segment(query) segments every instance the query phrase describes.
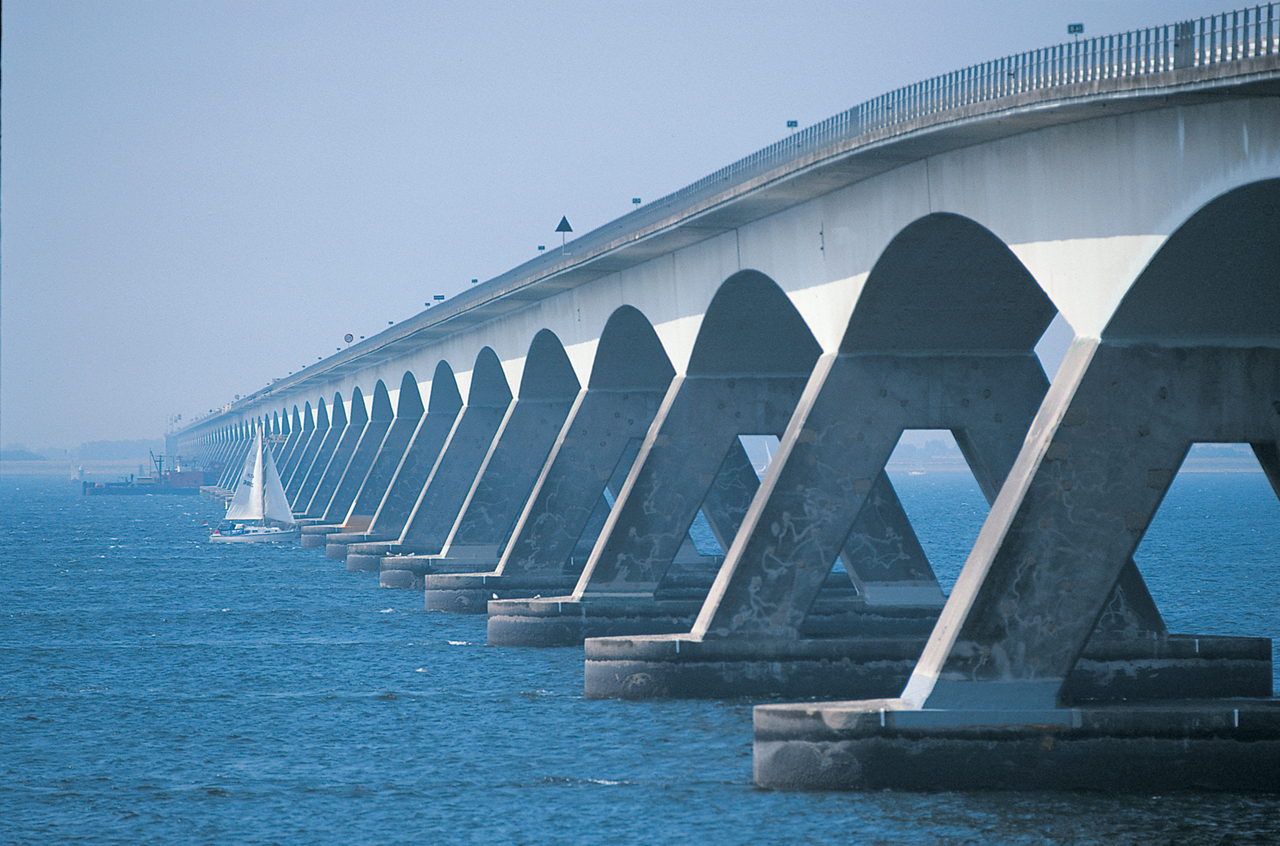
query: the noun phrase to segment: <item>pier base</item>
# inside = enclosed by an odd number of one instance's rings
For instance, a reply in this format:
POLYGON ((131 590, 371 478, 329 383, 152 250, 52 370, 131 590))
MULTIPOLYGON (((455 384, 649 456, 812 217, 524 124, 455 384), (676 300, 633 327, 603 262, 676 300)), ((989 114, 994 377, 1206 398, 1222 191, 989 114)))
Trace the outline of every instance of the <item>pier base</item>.
POLYGON ((1280 700, 1270 698, 1087 706, 1037 711, 991 710, 915 710, 896 699, 817 703, 762 705, 754 709, 753 781, 760 787, 788 790, 1077 790, 1156 793, 1182 789, 1280 793, 1280 700))
POLYGON ((331 524, 305 524, 301 525, 300 546, 304 548, 327 548, 329 535, 339 530, 339 526, 331 524))
POLYGON ((593 597, 589 600, 576 600, 570 596, 545 598, 491 600, 488 606, 487 643, 493 646, 563 647, 581 645, 585 638, 619 635, 684 632, 689 630, 705 598, 705 589, 702 597, 662 599, 652 596, 593 597))
POLYGON ((378 564, 379 580, 380 587, 398 589, 423 590, 425 578, 443 568, 447 568, 453 572, 470 572, 488 570, 494 566, 493 559, 450 559, 432 555, 402 554, 381 557, 378 564))
POLYGON ((578 576, 507 576, 492 572, 473 572, 469 573, 435 573, 424 576, 424 609, 429 610, 468 614, 482 614, 487 612, 488 602, 497 599, 538 599, 542 597, 564 597, 572 591, 578 581, 578 576))
MULTIPOLYGON (((690 631, 709 591, 713 573, 670 573, 654 594, 589 594, 579 598, 567 595, 527 599, 491 599, 489 603, 488 644, 506 646, 576 646, 591 638, 682 634, 690 631)), ((939 612, 935 606, 920 608, 870 605, 858 598, 845 574, 831 574, 806 618, 802 632, 811 638, 830 637, 906 636, 920 640, 911 661, 915 659, 939 612)), ((675 650, 674 642, 658 638, 649 646, 638 639, 627 642, 639 649, 675 650)), ((725 641, 706 649, 731 649, 748 641, 725 641)), ((630 648, 614 644, 601 649, 630 648)), ((439 577, 431 577, 433 586, 439 577)))
MULTIPOLYGON (((747 638, 696 640, 689 634, 593 638, 585 641, 584 693, 589 698, 650 699, 735 697, 856 700, 895 697, 903 690, 924 647, 937 609, 899 610, 895 616, 873 607, 846 611, 843 615, 815 614, 810 619, 827 630, 845 628, 845 636, 771 640, 747 638)), ((1270 696, 1272 682, 1271 641, 1264 638, 1155 635, 1139 638, 1099 636, 1092 638, 1064 685, 1063 696, 1073 703, 1174 699, 1270 696)))

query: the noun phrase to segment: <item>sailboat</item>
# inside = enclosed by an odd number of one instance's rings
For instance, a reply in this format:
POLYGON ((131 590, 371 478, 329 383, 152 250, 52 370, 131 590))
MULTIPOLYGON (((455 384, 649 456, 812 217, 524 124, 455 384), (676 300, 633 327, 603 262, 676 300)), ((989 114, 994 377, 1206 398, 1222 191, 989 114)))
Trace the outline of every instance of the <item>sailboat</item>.
POLYGON ((258 429, 223 521, 233 524, 229 529, 215 528, 209 537, 210 542, 225 543, 245 543, 287 540, 299 537, 300 531, 292 513, 270 450, 265 447, 262 431, 258 429))

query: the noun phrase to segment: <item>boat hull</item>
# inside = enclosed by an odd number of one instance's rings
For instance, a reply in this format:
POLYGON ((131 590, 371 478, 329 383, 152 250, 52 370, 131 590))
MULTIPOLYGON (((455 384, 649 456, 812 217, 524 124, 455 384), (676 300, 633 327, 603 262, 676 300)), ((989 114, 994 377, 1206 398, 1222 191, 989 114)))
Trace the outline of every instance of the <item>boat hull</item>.
POLYGON ((228 533, 214 533, 209 536, 210 543, 254 543, 296 540, 300 534, 300 530, 296 528, 289 530, 270 528, 248 528, 243 531, 228 533))

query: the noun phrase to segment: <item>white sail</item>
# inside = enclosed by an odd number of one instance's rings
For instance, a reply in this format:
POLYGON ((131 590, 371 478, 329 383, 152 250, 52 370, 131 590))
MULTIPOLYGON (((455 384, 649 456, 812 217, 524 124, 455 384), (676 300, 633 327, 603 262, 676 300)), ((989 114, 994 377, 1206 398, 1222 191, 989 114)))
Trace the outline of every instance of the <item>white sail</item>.
POLYGON ((262 457, 261 431, 256 433, 226 513, 226 520, 259 520, 263 518, 263 500, 260 483, 262 472, 262 457))
POLYGON ((265 449, 261 429, 255 437, 226 513, 226 520, 269 520, 291 525, 295 522, 278 473, 269 450, 265 449))
POLYGON ((263 515, 265 519, 292 525, 295 521, 275 463, 270 450, 265 448, 262 451, 263 507, 263 515))

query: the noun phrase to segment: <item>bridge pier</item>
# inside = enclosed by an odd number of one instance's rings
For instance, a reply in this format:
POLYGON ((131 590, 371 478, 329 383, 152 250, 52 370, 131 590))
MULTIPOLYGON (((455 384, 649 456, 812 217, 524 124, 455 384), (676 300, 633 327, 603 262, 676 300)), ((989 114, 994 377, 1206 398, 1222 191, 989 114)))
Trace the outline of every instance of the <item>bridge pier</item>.
MULTIPOLYGON (((391 479, 366 526, 355 525, 355 531, 328 534, 326 552, 329 557, 346 559, 348 571, 377 573, 387 545, 400 536, 443 449, 463 407, 453 371, 445 361, 439 361, 434 371, 428 408, 420 417, 403 456, 396 465, 391 479), (372 548, 364 548, 362 544, 377 544, 372 548)), ((421 408, 421 400, 415 382, 412 387, 411 410, 414 399, 421 408)), ((401 403, 405 402, 402 385, 401 403)), ((365 518, 357 516, 356 520, 362 522, 365 518)))
MULTIPOLYGON (((603 617, 620 619, 618 633, 669 632, 685 629, 711 582, 700 585, 686 573, 674 596, 659 598, 658 590, 700 509, 723 547, 728 549, 759 483, 738 439, 743 434, 781 434, 821 350, 789 299, 763 274, 742 271, 727 279, 712 300, 694 346, 686 375, 675 379, 641 447, 634 466, 572 595, 548 599, 489 602, 489 643, 504 645, 548 645, 547 619, 555 620, 556 631, 575 631, 561 620, 603 617)), ((615 630, 608 621, 586 624, 586 630, 615 630)), ((563 646, 580 642, 573 634, 563 646)))
POLYGON ((1268 660, 1239 665, 1244 683, 1233 688, 1229 669, 1217 675, 1221 690, 1232 699, 1190 699, 1180 683, 1188 663, 1153 668, 1161 701, 1102 706, 1082 704, 1069 682, 1088 640, 1192 442, 1249 442, 1273 481, 1280 434, 1280 300, 1254 294, 1275 289, 1275 268, 1280 266, 1280 238, 1241 240, 1261 219, 1274 218, 1280 180, 1234 191, 1206 206, 1173 235, 1128 292, 1099 339, 1075 340, 915 670, 899 697, 823 704, 756 707, 755 774, 757 784, 774 787, 947 789, 951 787, 1160 790, 1190 788, 1273 791, 1280 782, 1280 705, 1271 696, 1270 640, 1261 641, 1268 660))
MULTIPOLYGON (((678 637, 586 643, 585 692, 591 697, 681 695, 876 698, 898 694, 942 606, 943 595, 885 474, 885 466, 903 430, 951 429, 988 501, 995 500, 1048 386, 1033 348, 1055 313, 1052 305, 1010 251, 981 227, 950 215, 934 215, 908 228, 889 248, 868 279, 837 356, 822 359, 780 443, 775 462, 706 603, 689 633, 678 637), (841 551, 859 593, 857 610, 821 624, 822 590, 841 551), (909 314, 923 303, 947 322, 909 314)), ((1124 610, 1107 618, 1103 628, 1163 633, 1163 625, 1137 571, 1129 564, 1124 589, 1111 599, 1124 610)))
MULTIPOLYGON (((443 542, 436 548, 423 548, 420 554, 401 554, 384 559, 381 570, 398 574, 381 580, 381 586, 423 588, 422 577, 425 573, 490 571, 498 562, 500 550, 530 493, 580 392, 580 385, 561 344, 552 333, 543 330, 534 337, 526 356, 518 397, 510 409, 472 480, 456 514, 449 522, 443 542), (407 571, 416 576, 408 581, 402 574, 407 571)), ((410 540, 402 539, 397 552, 410 549, 410 540)))
POLYGON ((494 569, 470 574, 427 574, 424 578, 426 609, 483 614, 490 598, 532 598, 539 595, 565 595, 574 589, 586 556, 574 557, 584 544, 588 555, 608 514, 607 490, 615 497, 620 490, 675 372, 650 323, 635 309, 626 305, 615 311, 605 325, 595 356, 588 387, 561 433, 494 569))
POLYGON ((369 542, 351 545, 348 557, 348 568, 378 572, 383 569, 402 569, 412 571, 407 559, 403 567, 382 567, 382 559, 393 554, 421 552, 425 549, 437 551, 445 540, 512 402, 512 395, 499 361, 491 348, 486 347, 478 354, 473 368, 467 405, 461 408, 423 483, 416 488, 407 485, 400 493, 413 500, 403 527, 396 540, 388 542, 369 542))
POLYGON ((347 422, 324 469, 305 509, 294 511, 295 518, 304 525, 300 538, 300 546, 316 548, 325 546, 324 533, 310 532, 305 529, 318 529, 323 526, 328 507, 335 495, 369 423, 369 416, 364 404, 363 394, 358 387, 352 390, 351 411, 347 422))

